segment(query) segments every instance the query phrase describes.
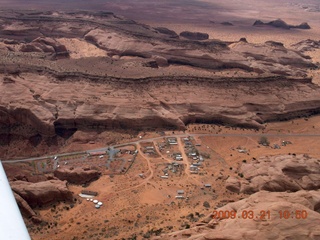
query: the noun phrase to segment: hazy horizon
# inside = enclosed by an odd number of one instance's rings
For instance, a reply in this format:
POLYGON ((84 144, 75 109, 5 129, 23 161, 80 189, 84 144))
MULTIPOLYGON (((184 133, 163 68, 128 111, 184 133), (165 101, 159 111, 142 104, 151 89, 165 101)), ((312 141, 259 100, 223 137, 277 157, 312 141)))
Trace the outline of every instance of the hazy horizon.
MULTIPOLYGON (((311 7, 311 12, 320 12, 319 0, 308 0, 300 1, 296 0, 282 1, 280 2, 273 0, 267 2, 262 0, 245 0, 241 1, 231 0, 222 1, 212 0, 165 0, 161 1, 149 0, 94 0, 90 1, 78 0, 71 0, 67 1, 59 0, 55 1, 31 0, 27 1, 21 0, 2 0, 0 9, 54 11, 75 11, 79 10, 98 11, 110 11, 118 15, 135 20, 150 22, 154 19, 159 22, 168 22, 180 20, 184 22, 206 22, 219 19, 222 16, 230 18, 230 20, 252 19, 281 18, 287 13, 293 12, 291 19, 295 17, 293 11, 305 12, 309 14, 304 8, 311 7)), ((313 19, 320 19, 317 14, 313 19)))

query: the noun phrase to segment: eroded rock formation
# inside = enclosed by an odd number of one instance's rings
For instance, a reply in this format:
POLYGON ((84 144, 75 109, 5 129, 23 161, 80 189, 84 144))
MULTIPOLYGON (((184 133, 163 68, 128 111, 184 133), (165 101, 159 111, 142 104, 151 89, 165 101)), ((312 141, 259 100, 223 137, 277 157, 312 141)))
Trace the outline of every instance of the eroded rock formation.
POLYGON ((176 32, 167 28, 163 27, 156 27, 155 30, 156 30, 160 33, 168 35, 173 38, 178 38, 179 36, 176 32))
POLYGON ((180 36, 191 40, 205 40, 209 39, 209 35, 207 33, 193 32, 188 31, 184 31, 180 33, 180 36))
POLYGON ((77 184, 87 184, 98 179, 99 178, 101 174, 99 171, 80 168, 68 169, 70 168, 59 168, 54 171, 54 176, 61 180, 65 180, 70 183, 77 184))
POLYGON ((320 49, 320 40, 316 41, 318 40, 306 39, 308 40, 304 40, 292 45, 292 47, 302 52, 314 51, 316 49, 320 49))
POLYGON ((14 192, 14 196, 21 211, 21 212, 25 217, 30 218, 37 215, 36 214, 34 211, 24 199, 18 194, 14 192))
POLYGON ((20 48, 21 53, 22 52, 39 52, 50 53, 54 54, 54 56, 58 58, 69 57, 69 54, 67 48, 54 39, 46 37, 40 37, 35 39, 30 43, 22 44, 20 48))
POLYGON ((22 181, 16 181, 10 182, 11 187, 13 191, 25 200, 32 208, 45 206, 59 201, 73 201, 73 196, 67 187, 67 182, 58 180, 49 180, 43 182, 33 183, 22 181))
POLYGON ((282 19, 278 19, 276 20, 275 20, 265 23, 260 20, 256 20, 253 25, 254 26, 270 26, 278 28, 287 29, 295 28, 302 29, 309 29, 311 28, 309 24, 305 22, 298 25, 292 25, 288 24, 284 21, 282 19))
POLYGON ((136 130, 161 128, 184 129, 188 123, 198 122, 217 123, 248 127, 261 128, 265 122, 308 116, 320 112, 320 88, 312 83, 312 79, 307 78, 307 70, 317 67, 310 59, 299 51, 285 48, 282 43, 268 42, 264 44, 253 44, 246 41, 226 42, 208 39, 203 41, 180 39, 172 31, 162 28, 154 28, 125 19, 108 12, 93 13, 84 11, 64 13, 39 12, 31 14, 23 12, 8 11, 0 13, 0 27, 0 80, 1 84, 0 119, 0 144, 6 147, 20 137, 34 147, 49 139, 57 142, 56 136, 68 138, 78 130, 87 131, 103 131, 109 129, 132 129, 136 130))
POLYGON ((319 239, 320 235, 320 191, 306 191, 302 190, 294 193, 281 193, 264 191, 256 193, 245 199, 233 203, 229 203, 216 211, 227 212, 236 211, 236 218, 224 218, 212 219, 212 214, 208 218, 210 223, 200 226, 196 226, 189 229, 171 233, 152 238, 153 239, 169 240, 174 239, 211 240, 232 240, 245 239, 249 240, 264 239, 273 239, 277 240, 284 239, 293 239, 291 238, 314 240, 319 239), (278 212, 283 212, 289 210, 290 216, 287 220, 278 212), (252 219, 244 218, 244 212, 249 213, 247 212, 252 211, 252 219), (265 211, 270 211, 270 214, 265 215, 265 218, 261 217, 265 211), (303 210, 307 215, 302 218, 300 214, 303 210))
POLYGON ((239 171, 243 174, 244 178, 235 179, 234 177, 230 178, 226 181, 226 188, 233 192, 252 193, 264 190, 275 192, 291 191, 293 192, 301 190, 314 190, 320 188, 320 160, 318 159, 311 158, 305 155, 280 155, 282 156, 263 157, 246 164, 243 163, 239 171))

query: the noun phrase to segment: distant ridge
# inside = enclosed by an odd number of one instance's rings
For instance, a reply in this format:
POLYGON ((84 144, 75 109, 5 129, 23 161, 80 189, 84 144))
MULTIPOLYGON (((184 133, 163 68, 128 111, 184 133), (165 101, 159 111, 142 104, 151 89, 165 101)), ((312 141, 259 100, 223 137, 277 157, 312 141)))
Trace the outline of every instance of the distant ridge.
POLYGON ((278 28, 287 29, 295 28, 302 29, 311 29, 310 25, 306 22, 304 22, 299 25, 290 25, 286 23, 286 22, 281 19, 276 19, 278 20, 274 20, 267 23, 262 22, 261 20, 256 20, 253 25, 254 26, 270 26, 278 28))

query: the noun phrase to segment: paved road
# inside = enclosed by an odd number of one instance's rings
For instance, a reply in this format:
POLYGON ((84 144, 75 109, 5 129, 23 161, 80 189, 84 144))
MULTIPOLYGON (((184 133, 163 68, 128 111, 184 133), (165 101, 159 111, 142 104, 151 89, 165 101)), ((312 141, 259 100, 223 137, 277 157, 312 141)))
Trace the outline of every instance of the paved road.
POLYGON ((82 152, 75 152, 59 154, 47 156, 37 157, 23 159, 15 160, 1 160, 2 163, 13 163, 29 161, 33 161, 46 159, 50 158, 52 159, 56 156, 60 157, 74 155, 82 154, 86 154, 86 152, 84 151, 82 152))
POLYGON ((165 137, 178 137, 176 138, 192 136, 193 137, 213 136, 224 137, 262 137, 260 136, 272 137, 320 137, 320 134, 309 134, 287 133, 242 133, 244 134, 238 133, 224 133, 220 134, 214 133, 208 134, 194 133, 190 133, 188 134, 179 134, 167 135, 159 137, 145 139, 124 143, 97 149, 84 151, 80 152, 75 152, 60 154, 53 155, 49 156, 37 157, 23 159, 13 160, 15 159, 9 160, 2 160, 2 163, 13 163, 29 161, 33 161, 40 160, 48 158, 52 158, 56 156, 60 157, 65 156, 81 154, 85 154, 90 152, 101 151, 107 151, 109 147, 114 147, 114 148, 123 146, 128 145, 136 145, 143 142, 155 141, 156 140, 162 139, 165 137))

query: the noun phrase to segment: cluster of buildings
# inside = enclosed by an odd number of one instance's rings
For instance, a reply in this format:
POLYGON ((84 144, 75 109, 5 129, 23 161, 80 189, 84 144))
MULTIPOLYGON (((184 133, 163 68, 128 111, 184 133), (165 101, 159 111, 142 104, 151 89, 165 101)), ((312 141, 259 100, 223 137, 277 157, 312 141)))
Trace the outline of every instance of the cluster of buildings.
POLYGON ((155 155, 156 154, 155 147, 153 146, 147 146, 143 148, 143 153, 146 154, 151 155, 155 155))
POLYGON ((169 178, 169 172, 173 173, 177 173, 179 171, 183 171, 183 164, 175 163, 177 162, 171 162, 173 163, 168 163, 166 167, 162 170, 164 175, 160 176, 160 178, 167 179, 169 178))
POLYGON ((159 151, 162 152, 166 147, 166 142, 162 142, 157 144, 158 146, 159 151))
POLYGON ((280 144, 273 144, 273 147, 271 148, 276 149, 281 149, 281 148, 282 145, 284 147, 288 145, 288 144, 292 144, 292 142, 290 141, 283 140, 282 142, 281 140, 281 146, 280 145, 280 144))
POLYGON ((176 137, 168 137, 167 140, 168 144, 171 145, 177 145, 178 144, 177 139, 176 137))
POLYGON ((291 141, 283 140, 281 143, 282 146, 285 146, 289 144, 293 144, 292 143, 291 141))
MULTIPOLYGON (((183 140, 184 144, 184 148, 187 155, 190 160, 191 158, 190 173, 193 174, 198 174, 199 172, 200 167, 202 164, 204 160, 203 156, 201 156, 191 141, 190 138, 184 138, 183 140)), ((196 146, 201 146, 200 144, 196 144, 196 146)))
POLYGON ((165 138, 164 142, 158 143, 158 148, 161 153, 165 148, 166 148, 173 145, 178 145, 177 138, 175 137, 167 137, 169 138, 165 138))
POLYGON ((182 161, 183 159, 182 154, 179 152, 175 153, 173 153, 172 156, 174 160, 178 161, 182 161))
POLYGON ((120 154, 127 154, 134 155, 137 150, 131 150, 125 149, 121 149, 119 150, 120 154))
MULTIPOLYGON (((185 191, 183 189, 179 189, 178 191, 177 189, 177 193, 175 197, 177 199, 184 199, 188 200, 189 198, 190 197, 186 196, 185 191)), ((202 190, 205 189, 211 189, 212 187, 213 186, 209 183, 205 183, 201 188, 202 190)))
POLYGON ((95 208, 98 209, 103 205, 103 203, 95 199, 90 198, 92 199, 87 198, 87 201, 93 202, 95 204, 95 208))
POLYGON ((184 190, 177 190, 177 195, 174 197, 177 199, 185 199, 184 193, 185 194, 184 190))
POLYGON ((94 199, 98 194, 98 192, 87 190, 82 190, 80 194, 79 195, 80 197, 85 198, 86 198, 87 201, 90 202, 94 203, 95 208, 98 209, 104 204, 102 202, 97 200, 98 199, 94 199))

